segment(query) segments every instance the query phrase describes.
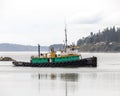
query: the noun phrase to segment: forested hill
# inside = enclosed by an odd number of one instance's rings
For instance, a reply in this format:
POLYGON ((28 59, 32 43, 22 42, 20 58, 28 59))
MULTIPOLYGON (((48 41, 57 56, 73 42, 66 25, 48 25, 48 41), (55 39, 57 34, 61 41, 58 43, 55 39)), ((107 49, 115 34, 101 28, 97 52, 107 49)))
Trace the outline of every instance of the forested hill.
POLYGON ((95 34, 92 32, 91 32, 89 36, 84 38, 83 36, 83 38, 78 40, 77 45, 80 46, 80 51, 106 51, 104 52, 109 51, 115 52, 113 51, 119 51, 120 53, 120 28, 115 28, 115 26, 113 27, 107 28, 100 32, 99 30, 99 32, 95 34))

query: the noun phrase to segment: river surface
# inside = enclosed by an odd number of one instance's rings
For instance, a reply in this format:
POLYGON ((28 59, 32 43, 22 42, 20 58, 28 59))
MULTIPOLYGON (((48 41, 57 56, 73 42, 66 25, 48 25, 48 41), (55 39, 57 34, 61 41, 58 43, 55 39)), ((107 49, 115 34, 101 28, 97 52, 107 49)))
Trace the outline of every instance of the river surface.
MULTIPOLYGON (((96 68, 42 68, 22 67, 16 67, 12 65, 12 62, 8 62, 1 61, 0 64, 0 96, 120 96, 120 53, 81 53, 83 58, 93 56, 97 56, 98 60, 98 67, 96 68)), ((0 56, 9 56, 15 59, 16 60, 25 61, 29 61, 31 56, 38 54, 35 52, 0 52, 0 56)))

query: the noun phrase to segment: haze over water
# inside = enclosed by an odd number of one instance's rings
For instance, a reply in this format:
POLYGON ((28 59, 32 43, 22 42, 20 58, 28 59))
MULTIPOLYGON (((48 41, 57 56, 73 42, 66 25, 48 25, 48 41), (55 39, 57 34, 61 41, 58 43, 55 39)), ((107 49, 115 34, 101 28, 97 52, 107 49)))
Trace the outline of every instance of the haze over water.
MULTIPOLYGON (((93 56, 97 56, 98 58, 98 67, 96 68, 42 68, 22 67, 14 67, 11 62, 0 62, 0 96, 120 96, 120 61, 119 56, 120 58, 120 53, 82 53, 82 58, 93 56)), ((30 60, 31 55, 37 55, 37 53, 35 52, 0 52, 1 57, 2 56, 9 56, 17 60, 28 61, 30 60)))

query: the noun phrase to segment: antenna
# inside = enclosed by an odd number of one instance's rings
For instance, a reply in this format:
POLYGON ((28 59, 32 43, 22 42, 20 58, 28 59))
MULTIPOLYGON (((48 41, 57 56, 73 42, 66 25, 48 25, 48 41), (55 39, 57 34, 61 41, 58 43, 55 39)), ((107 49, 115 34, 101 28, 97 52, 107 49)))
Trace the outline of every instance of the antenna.
POLYGON ((38 57, 40 57, 40 45, 38 43, 38 57))
POLYGON ((67 24, 65 22, 65 45, 67 48, 67 24))

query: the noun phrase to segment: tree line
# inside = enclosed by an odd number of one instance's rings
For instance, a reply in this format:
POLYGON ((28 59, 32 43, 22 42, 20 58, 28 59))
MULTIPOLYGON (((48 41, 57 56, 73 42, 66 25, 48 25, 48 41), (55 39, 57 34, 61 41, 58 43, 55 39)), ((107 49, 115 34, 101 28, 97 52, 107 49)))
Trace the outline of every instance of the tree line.
POLYGON ((94 34, 93 32, 90 32, 90 35, 87 37, 83 37, 83 38, 78 40, 77 43, 78 46, 86 44, 95 44, 101 42, 109 43, 112 42, 120 43, 120 27, 117 27, 117 28, 114 26, 109 28, 108 27, 106 28, 102 31, 99 30, 99 32, 94 34))

